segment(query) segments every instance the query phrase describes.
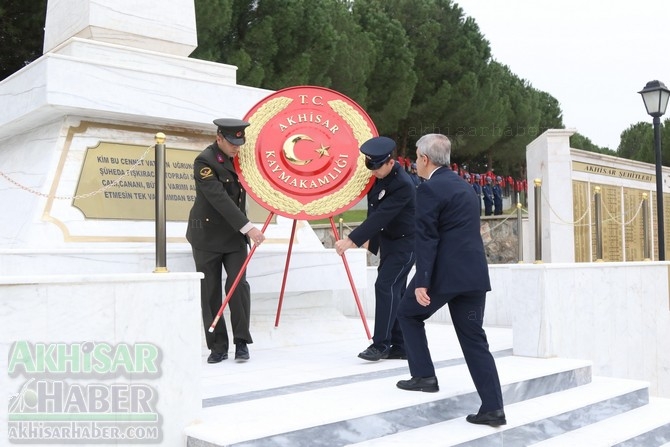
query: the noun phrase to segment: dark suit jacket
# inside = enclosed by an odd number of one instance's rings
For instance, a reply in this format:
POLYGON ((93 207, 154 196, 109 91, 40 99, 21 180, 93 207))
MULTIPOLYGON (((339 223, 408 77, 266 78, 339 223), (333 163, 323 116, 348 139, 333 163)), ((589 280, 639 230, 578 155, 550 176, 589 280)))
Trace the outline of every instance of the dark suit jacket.
POLYGON ((417 201, 415 247, 416 259, 415 287, 427 287, 429 295, 457 294, 463 292, 491 290, 487 262, 480 232, 480 204, 474 189, 454 172, 447 168, 442 167, 435 171, 429 180, 423 182, 417 189, 417 201))
POLYGON ((377 179, 367 195, 368 213, 366 220, 349 234, 349 238, 358 246, 369 240, 368 250, 374 254, 378 252, 381 245, 382 252, 399 250, 409 252, 413 250, 415 228, 414 223, 416 188, 409 175, 396 162, 391 172, 384 179, 377 179))
POLYGON ((186 238, 194 248, 209 251, 223 253, 232 252, 242 249, 247 242, 245 235, 238 231, 249 222, 245 214, 246 196, 234 168, 232 160, 219 150, 215 142, 208 147, 196 157, 194 164, 194 174, 196 190, 196 199, 190 212, 186 238))

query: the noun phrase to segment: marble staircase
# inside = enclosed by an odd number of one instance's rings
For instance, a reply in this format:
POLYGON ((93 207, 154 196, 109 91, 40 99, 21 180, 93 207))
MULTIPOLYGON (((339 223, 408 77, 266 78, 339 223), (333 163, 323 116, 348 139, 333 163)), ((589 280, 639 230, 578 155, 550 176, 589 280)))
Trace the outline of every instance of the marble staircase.
POLYGON ((216 365, 203 365, 203 408, 201 420, 186 428, 186 446, 191 447, 289 447, 466 446, 661 446, 670 443, 670 400, 650 398, 646 382, 593 376, 590 361, 557 358, 539 359, 512 355, 510 329, 486 328, 502 382, 508 425, 498 428, 472 425, 465 421, 465 416, 477 410, 479 401, 451 327, 446 324, 428 324, 427 331, 440 385, 439 393, 406 392, 395 388, 396 381, 410 377, 404 360, 387 360, 370 363, 355 357, 366 345, 360 341, 361 321, 331 315, 329 319, 302 316, 297 326, 289 315, 283 325, 261 334, 262 339, 251 345, 252 359, 245 364, 228 360, 216 365), (305 328, 302 340, 297 341, 298 326, 305 328), (331 327, 330 337, 319 330, 331 327))

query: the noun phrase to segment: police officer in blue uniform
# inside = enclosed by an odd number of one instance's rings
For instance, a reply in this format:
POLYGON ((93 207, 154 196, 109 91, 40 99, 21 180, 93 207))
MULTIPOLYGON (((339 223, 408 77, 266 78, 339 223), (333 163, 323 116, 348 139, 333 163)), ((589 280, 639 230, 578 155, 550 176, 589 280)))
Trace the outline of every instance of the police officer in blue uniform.
POLYGON ((502 180, 501 176, 497 176, 493 185, 492 189, 493 195, 494 211, 493 215, 502 215, 502 209, 503 205, 501 184, 502 180))
POLYGON ((409 175, 391 155, 397 146, 391 138, 381 136, 373 138, 365 142, 359 150, 365 155, 366 166, 376 178, 373 186, 367 195, 368 209, 367 218, 345 238, 336 242, 335 249, 340 256, 349 248, 362 246, 368 240, 367 250, 376 255, 379 251, 380 258, 377 278, 375 284, 375 317, 373 343, 357 356, 365 360, 376 361, 383 359, 406 359, 403 336, 396 318, 397 309, 406 288, 408 274, 415 261, 415 256, 413 251, 414 239, 415 186, 409 175))
POLYGON ((494 194, 491 177, 487 176, 486 179, 486 184, 482 188, 484 206, 485 212, 485 216, 489 216, 493 214, 494 194))
MULTIPOLYGON (((481 198, 482 196, 481 178, 480 174, 475 174, 474 179, 474 181, 472 185, 478 198, 481 198)), ((480 203, 480 215, 481 213, 481 200, 480 203)))
MULTIPOLYGON (((186 237, 192 247, 196 270, 204 274, 201 284, 201 307, 207 345, 211 352, 207 363, 217 363, 228 358, 229 341, 225 321, 221 317, 212 334, 208 330, 222 304, 222 266, 227 274, 225 289, 227 294, 246 260, 248 243, 261 244, 264 239, 263 233, 250 222, 246 215, 246 194, 240 183, 233 162, 245 140, 245 129, 250 123, 241 120, 224 118, 213 121, 217 128, 216 141, 197 156, 194 163, 194 173, 196 197, 189 216, 186 237)), ((236 347, 235 356, 236 361, 245 361, 249 359, 248 344, 253 342, 249 329, 250 321, 250 287, 244 274, 229 301, 233 338, 236 347)))

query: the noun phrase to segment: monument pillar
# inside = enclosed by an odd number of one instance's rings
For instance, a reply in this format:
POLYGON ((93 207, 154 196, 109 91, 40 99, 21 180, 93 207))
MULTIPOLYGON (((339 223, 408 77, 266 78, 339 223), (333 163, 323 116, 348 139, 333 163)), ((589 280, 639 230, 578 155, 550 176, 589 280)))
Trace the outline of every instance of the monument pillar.
POLYGON ((189 56, 197 46, 195 7, 193 0, 171 0, 167 1, 155 0, 116 0, 112 2, 101 0, 48 0, 45 29, 44 54, 52 51, 71 38, 75 37, 114 44, 130 48, 147 50, 181 56, 189 56))
MULTIPOLYGON (((0 238, 0 248, 51 248, 80 246, 95 243, 97 247, 131 244, 135 247, 154 241, 153 216, 138 216, 128 210, 152 209, 151 153, 126 179, 134 190, 124 191, 111 187, 106 195, 101 191, 133 165, 154 142, 158 131, 167 134, 166 148, 173 151, 167 161, 175 164, 175 177, 185 177, 180 185, 167 184, 175 191, 188 191, 192 169, 189 165, 198 153, 214 140, 213 119, 223 117, 240 118, 257 102, 269 94, 267 90, 237 86, 236 67, 186 57, 196 46, 195 9, 193 0, 144 1, 118 0, 113 5, 102 0, 49 0, 47 8, 44 55, 0 83, 0 95, 5 99, 0 116, 0 193, 4 203, 14 203, 0 217, 4 231, 0 238), (78 203, 78 195, 95 193, 96 209, 78 203), (136 204, 122 202, 127 193, 131 195, 136 204)), ((185 244, 185 212, 168 218, 167 242, 185 244)), ((181 193, 168 198, 168 208, 180 201, 183 208, 190 208, 191 194, 181 193)))
MULTIPOLYGON (((271 92, 237 85, 236 67, 188 58, 197 44, 193 0, 48 0, 43 56, 0 82, 0 202, 4 205, 0 218, 0 322, 0 443, 52 443, 43 433, 21 431, 23 421, 37 421, 41 427, 56 429, 62 421, 78 426, 63 443, 87 441, 80 436, 88 421, 102 421, 122 433, 137 426, 133 408, 143 408, 141 427, 150 435, 146 439, 162 445, 185 445, 184 427, 196 421, 202 408, 200 374, 202 364, 200 286, 202 274, 195 272, 190 249, 185 239, 186 220, 169 220, 166 234, 170 246, 169 273, 153 274, 155 233, 151 158, 157 131, 167 134, 167 148, 183 155, 184 159, 167 158, 167 163, 185 165, 178 174, 183 185, 190 183, 188 163, 214 139, 213 118, 245 116, 247 109, 271 92), (55 392, 45 397, 33 384, 49 382, 85 393, 89 382, 112 397, 114 389, 142 390, 146 402, 115 402, 108 407, 120 409, 116 416, 96 407, 83 407, 84 396, 75 412, 61 402, 43 406, 48 414, 36 414, 35 402, 55 401, 68 394, 55 392), (146 362, 124 369, 98 368, 97 360, 89 360, 89 369, 59 355, 69 352, 92 356, 98 346, 101 352, 144 352, 146 362), (48 352, 48 369, 30 368, 29 354, 41 348, 48 352), (101 202, 89 208, 77 202, 93 195, 101 202)), ((131 445, 116 437, 115 445, 131 445)), ((113 442, 99 437, 90 442, 113 442)))
MULTIPOLYGON (((542 262, 574 262, 574 232, 572 223, 573 219, 571 176, 570 136, 575 133, 575 129, 553 129, 545 132, 528 145, 526 152, 528 179, 528 204, 535 204, 534 179, 540 179, 542 183, 541 194, 541 218, 542 262)), ((537 211, 534 206, 529 206, 529 222, 532 229, 536 218, 537 211)), ((535 232, 529 231, 528 238, 532 254, 536 243, 535 232)), ((523 259, 527 262, 533 262, 535 259, 523 259)))

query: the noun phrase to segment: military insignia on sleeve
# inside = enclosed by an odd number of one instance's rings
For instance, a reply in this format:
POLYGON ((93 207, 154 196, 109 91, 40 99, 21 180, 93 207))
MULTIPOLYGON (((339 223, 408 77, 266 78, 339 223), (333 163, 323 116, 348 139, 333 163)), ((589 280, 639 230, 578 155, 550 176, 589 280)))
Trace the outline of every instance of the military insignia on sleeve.
POLYGON ((202 180, 203 180, 212 176, 213 174, 212 169, 209 167, 202 167, 200 171, 200 176, 202 180))
POLYGON ((384 190, 383 190, 379 193, 378 198, 378 200, 381 200, 385 195, 386 191, 384 190))

